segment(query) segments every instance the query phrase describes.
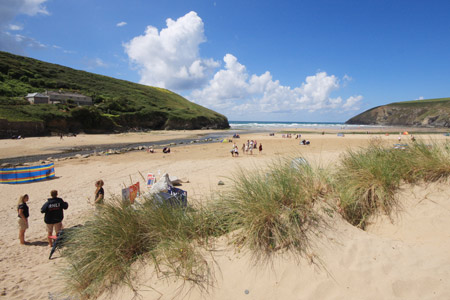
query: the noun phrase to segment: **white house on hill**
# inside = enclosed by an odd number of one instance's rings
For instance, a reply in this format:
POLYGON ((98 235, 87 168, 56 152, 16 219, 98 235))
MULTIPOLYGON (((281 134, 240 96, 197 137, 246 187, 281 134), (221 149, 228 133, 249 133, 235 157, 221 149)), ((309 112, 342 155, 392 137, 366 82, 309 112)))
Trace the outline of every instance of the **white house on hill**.
POLYGON ((32 104, 55 104, 62 103, 64 104, 70 102, 77 105, 92 105, 92 98, 81 94, 75 93, 58 92, 52 91, 47 91, 43 94, 39 93, 31 93, 24 97, 32 104))

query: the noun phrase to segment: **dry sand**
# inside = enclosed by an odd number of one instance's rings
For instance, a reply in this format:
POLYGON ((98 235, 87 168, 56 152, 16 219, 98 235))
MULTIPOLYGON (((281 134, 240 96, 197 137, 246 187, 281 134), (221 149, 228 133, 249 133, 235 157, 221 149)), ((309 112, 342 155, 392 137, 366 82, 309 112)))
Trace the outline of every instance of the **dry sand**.
MULTIPOLYGON (((206 294, 194 289, 189 293, 178 289, 180 282, 161 282, 152 278, 151 282, 158 292, 147 288, 150 269, 142 270, 140 294, 146 299, 170 299, 174 298, 197 299, 450 299, 450 189, 447 182, 425 186, 404 186, 399 196, 404 209, 392 220, 380 217, 365 231, 354 228, 336 216, 330 222, 334 223, 333 230, 327 230, 315 243, 313 263, 303 260, 297 261, 287 255, 275 259, 270 266, 253 264, 248 253, 237 253, 223 244, 216 256, 216 285, 206 294)), ((141 174, 166 172, 177 177, 190 179, 181 188, 187 190, 189 201, 207 201, 210 193, 231 186, 230 176, 239 168, 249 169, 262 167, 280 157, 304 156, 313 164, 326 166, 335 163, 345 149, 368 146, 370 139, 376 138, 389 145, 397 143, 397 135, 383 136, 347 134, 344 138, 335 135, 305 134, 301 137, 311 141, 311 146, 299 146, 298 140, 282 138, 278 133, 274 138, 262 133, 241 136, 236 142, 240 149, 246 139, 254 139, 263 144, 263 154, 230 156, 231 143, 196 144, 174 147, 171 154, 138 152, 55 162, 56 179, 19 185, 0 185, 0 218, 3 225, 0 241, 0 292, 4 299, 49 299, 49 295, 57 299, 65 299, 60 289, 63 285, 56 270, 65 264, 58 251, 52 260, 48 260, 49 249, 46 243, 46 232, 40 208, 52 189, 57 189, 61 197, 69 203, 69 208, 65 213, 64 225, 68 227, 81 223, 86 215, 93 211, 94 181, 100 178, 105 181, 106 199, 119 194, 123 185, 138 181, 145 187, 141 174), (19 195, 29 193, 30 227, 26 232, 27 247, 19 245, 16 206, 19 195), (219 180, 225 181, 225 186, 217 186, 219 180)), ((57 137, 33 138, 18 141, 6 140, 0 143, 0 158, 50 152, 57 148, 106 143, 139 142, 160 139, 190 137, 195 133, 179 131, 156 134, 85 135, 61 140, 57 137)), ((115 299, 131 299, 132 293, 125 288, 116 292, 115 299)), ((446 139, 436 135, 433 139, 446 139)), ((417 136, 424 139, 428 136, 417 136)))

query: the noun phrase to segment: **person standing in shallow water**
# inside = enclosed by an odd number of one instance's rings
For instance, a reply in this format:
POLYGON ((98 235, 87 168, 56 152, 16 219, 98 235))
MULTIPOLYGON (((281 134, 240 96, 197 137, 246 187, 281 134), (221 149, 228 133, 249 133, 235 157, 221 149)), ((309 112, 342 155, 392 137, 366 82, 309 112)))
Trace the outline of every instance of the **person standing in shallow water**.
POLYGON ((104 202, 104 191, 103 187, 104 183, 103 180, 97 180, 95 184, 96 188, 95 195, 95 199, 94 204, 95 202, 96 207, 103 204, 104 202))
POLYGON ((55 235, 57 235, 59 231, 63 228, 62 221, 64 218, 63 210, 68 209, 68 203, 57 197, 59 193, 55 190, 51 190, 51 197, 47 201, 41 208, 41 213, 45 213, 44 220, 47 226, 47 230, 48 236, 47 235, 49 245, 51 248, 53 240, 49 237, 53 235, 53 231, 55 231, 55 235))
POLYGON ((25 232, 27 228, 28 230, 29 224, 28 226, 29 209, 26 203, 29 199, 29 196, 26 194, 19 197, 18 208, 17 208, 19 220, 18 219, 19 229, 19 236, 20 244, 24 245, 26 244, 25 239, 25 232))

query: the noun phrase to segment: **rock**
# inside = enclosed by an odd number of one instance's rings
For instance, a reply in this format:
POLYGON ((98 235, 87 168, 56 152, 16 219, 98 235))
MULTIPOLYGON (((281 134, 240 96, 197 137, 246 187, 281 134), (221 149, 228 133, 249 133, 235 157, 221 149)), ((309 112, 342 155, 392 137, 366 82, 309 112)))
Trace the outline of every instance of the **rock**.
POLYGON ((223 181, 219 180, 218 185, 225 185, 225 183, 223 181))
POLYGON ((89 158, 90 156, 90 154, 86 154, 81 156, 83 158, 89 158))
POLYGON ((2 165, 1 163, 1 168, 7 168, 12 167, 12 164, 8 163, 3 163, 2 165))

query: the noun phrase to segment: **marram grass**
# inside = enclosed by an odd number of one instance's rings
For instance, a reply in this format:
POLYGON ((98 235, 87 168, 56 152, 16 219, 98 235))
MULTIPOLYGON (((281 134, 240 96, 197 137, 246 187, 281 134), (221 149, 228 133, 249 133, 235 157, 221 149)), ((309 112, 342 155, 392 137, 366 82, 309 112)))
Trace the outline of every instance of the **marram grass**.
POLYGON ((145 263, 152 262, 158 277, 166 277, 177 276, 187 281, 191 281, 201 288, 205 281, 210 280, 209 267, 198 247, 193 247, 195 241, 201 238, 197 229, 198 223, 195 210, 158 204, 150 198, 139 210, 123 204, 119 199, 105 204, 101 212, 95 215, 83 226, 73 232, 66 243, 63 253, 67 260, 69 265, 65 272, 69 291, 85 299, 94 298, 106 291, 112 291, 114 287, 125 284, 133 289, 134 271, 137 263, 145 263))
POLYGON ((159 278, 176 278, 192 283, 199 288, 206 288, 213 283, 214 273, 210 265, 214 258, 207 259, 214 247, 214 239, 225 235, 237 249, 249 249, 255 259, 268 258, 279 251, 288 251, 302 257, 309 256, 312 235, 319 233, 325 222, 321 210, 327 203, 338 204, 338 210, 348 222, 363 229, 367 226, 370 216, 380 213, 390 215, 398 206, 396 193, 403 182, 413 183, 446 179, 450 174, 450 144, 414 142, 403 150, 387 148, 375 143, 364 149, 347 151, 334 169, 318 169, 302 163, 292 163, 292 159, 277 161, 265 169, 239 170, 234 176, 230 189, 218 195, 205 206, 184 208, 157 204, 149 198, 139 210, 124 205, 118 200, 106 203, 102 211, 93 217, 82 227, 72 231, 63 252, 68 264, 65 274, 68 289, 81 298, 94 298, 112 288, 125 284, 132 288, 137 265, 150 264, 159 278))
POLYGON ((222 221, 232 234, 234 244, 240 248, 245 247, 250 248, 256 259, 269 256, 279 250, 288 250, 301 255, 305 254, 310 246, 308 241, 313 228, 317 229, 320 224, 320 218, 314 207, 316 201, 322 198, 328 187, 327 183, 309 165, 293 164, 289 160, 273 163, 268 170, 254 169, 250 172, 241 169, 233 179, 234 183, 231 189, 224 194, 218 202, 214 204, 215 209, 221 212, 223 217, 222 221))
POLYGON ((375 143, 364 149, 347 151, 341 160, 336 173, 333 177, 335 189, 343 217, 350 223, 364 229, 369 217, 380 212, 389 215, 399 206, 396 197, 396 192, 402 182, 414 183, 422 181, 427 182, 448 178, 450 174, 450 148, 448 143, 424 142, 411 142, 405 149, 387 148, 375 143))

